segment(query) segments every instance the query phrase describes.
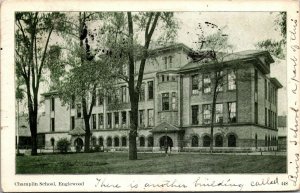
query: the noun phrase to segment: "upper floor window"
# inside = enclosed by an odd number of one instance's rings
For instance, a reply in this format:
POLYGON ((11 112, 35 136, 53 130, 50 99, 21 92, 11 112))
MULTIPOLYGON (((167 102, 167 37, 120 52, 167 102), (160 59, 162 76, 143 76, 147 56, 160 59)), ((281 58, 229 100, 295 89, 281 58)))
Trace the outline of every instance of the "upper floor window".
POLYGON ((167 69, 168 59, 168 57, 164 57, 164 65, 165 69, 167 69))
POLYGON ((173 61, 173 56, 169 56, 169 67, 172 68, 172 64, 173 62, 172 59, 173 61))
POLYGON ((216 105, 215 109, 216 107, 215 114, 215 122, 218 123, 223 123, 223 104, 216 104, 216 105))
POLYGON ((204 76, 203 74, 203 92, 206 93, 210 93, 211 91, 211 79, 209 74, 205 74, 204 76))
POLYGON ((223 71, 219 71, 217 72, 216 73, 216 78, 218 79, 217 92, 219 92, 223 91, 224 79, 223 71))
POLYGON ((268 89, 267 80, 265 79, 264 92, 265 98, 267 101, 267 93, 268 89))
POLYGON ((73 116, 71 116, 71 129, 72 131, 75 127, 75 117, 73 116))
POLYGON ((228 90, 235 90, 236 88, 236 75, 234 70, 231 70, 228 74, 228 90))
POLYGON ((54 132, 55 130, 55 118, 51 118, 51 131, 54 132))
POLYGON ((51 111, 54 111, 55 109, 55 98, 53 96, 51 99, 51 111))
POLYGON ((148 100, 149 100, 153 99, 154 95, 153 81, 148 81, 147 85, 148 83, 148 100))
POLYGON ((172 110, 176 110, 176 92, 172 92, 172 102, 171 100, 172 104, 172 110))
POLYGON ((255 76, 254 74, 255 78, 254 76, 255 80, 254 79, 255 82, 255 92, 259 91, 258 90, 258 72, 255 68, 255 76))
POLYGON ((228 105, 228 120, 229 118, 228 122, 233 123, 237 122, 236 121, 236 102, 229 102, 228 105))
POLYGON ((77 113, 77 118, 81 118, 81 104, 77 104, 77 111, 76 109, 77 113))
POLYGON ((110 128, 111 128, 112 118, 112 113, 107 113, 107 127, 110 128))
POLYGON ((144 83, 142 84, 141 85, 139 96, 139 101, 144 101, 145 99, 145 84, 144 83))
POLYGON ((123 103, 127 102, 127 87, 126 86, 122 86, 121 89, 121 96, 122 94, 121 102, 123 103))
POLYGON ((95 131, 96 127, 96 114, 92 114, 92 129, 94 129, 95 131))
POLYGON ((162 110, 169 110, 169 93, 163 93, 162 96, 162 110))
POLYGON ((197 125, 199 123, 198 118, 198 112, 199 108, 198 110, 198 105, 193 105, 192 108, 192 123, 193 125, 197 125))
POLYGON ((75 107, 75 97, 76 96, 72 95, 71 100, 71 109, 74 109, 75 107))
POLYGON ((204 104, 203 107, 203 123, 206 124, 210 123, 211 119, 211 105, 209 104, 204 104))
POLYGON ((103 113, 102 113, 98 114, 98 116, 99 128, 103 127, 103 123, 104 125, 103 120, 103 113))
POLYGON ((148 126, 150 127, 154 126, 154 122, 153 117, 154 119, 154 113, 153 109, 148 109, 148 126))
POLYGON ((254 119, 255 117, 255 123, 258 124, 258 104, 259 103, 255 102, 254 111, 255 115, 254 119))
POLYGON ((115 126, 117 127, 119 124, 119 112, 115 112, 114 114, 114 118, 115 126))
POLYGON ((193 75, 192 78, 192 94, 194 95, 199 93, 199 76, 197 75, 193 75))
POLYGON ((139 110, 139 123, 140 127, 144 127, 145 126, 144 117, 144 110, 139 110))
POLYGON ((103 96, 101 94, 101 90, 98 90, 98 96, 97 94, 98 103, 99 107, 101 105, 103 105, 104 99, 103 101, 103 96))

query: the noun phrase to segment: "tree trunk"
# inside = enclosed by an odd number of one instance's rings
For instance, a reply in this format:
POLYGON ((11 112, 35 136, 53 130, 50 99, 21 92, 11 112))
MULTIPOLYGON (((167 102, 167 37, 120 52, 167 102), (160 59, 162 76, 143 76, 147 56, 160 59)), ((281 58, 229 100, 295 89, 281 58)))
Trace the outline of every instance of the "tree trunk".
POLYGON ((216 103, 218 91, 217 92, 218 85, 218 81, 216 81, 213 89, 213 94, 212 109, 211 108, 212 112, 211 116, 210 133, 210 151, 212 154, 213 150, 213 141, 214 143, 213 134, 214 127, 215 111, 216 103))
POLYGON ((84 118, 85 128, 85 141, 84 148, 84 152, 88 153, 90 150, 90 134, 91 136, 90 129, 89 118, 84 118))
MULTIPOLYGON (((131 100, 131 109, 130 124, 129 141, 129 160, 137 160, 137 148, 136 139, 137 135, 138 121, 138 100, 131 100)), ((137 97, 132 97, 135 98, 137 97)))
POLYGON ((31 144, 32 142, 31 149, 31 155, 37 155, 37 112, 31 110, 30 112, 29 110, 29 123, 31 134, 31 144))

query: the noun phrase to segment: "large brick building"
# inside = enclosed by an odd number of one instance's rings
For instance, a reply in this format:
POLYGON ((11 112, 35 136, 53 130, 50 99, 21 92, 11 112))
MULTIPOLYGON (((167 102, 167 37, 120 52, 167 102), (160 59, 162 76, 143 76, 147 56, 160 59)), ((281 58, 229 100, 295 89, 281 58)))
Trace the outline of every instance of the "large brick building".
MULTIPOLYGON (((212 100, 212 79, 215 75, 212 63, 206 59, 197 61, 193 60, 188 47, 182 44, 177 44, 162 48, 156 49, 146 63, 139 105, 139 123, 137 143, 140 151, 159 150, 167 142, 174 151, 201 151, 208 150, 210 145, 210 124, 212 100)), ((214 134, 214 149, 230 151, 239 150, 275 150, 277 146, 277 89, 282 87, 276 78, 269 77, 270 65, 274 62, 270 54, 266 51, 243 51, 227 55, 221 63, 225 65, 222 70, 224 85, 220 88, 217 100, 214 134)), ((91 145, 100 145, 107 149, 124 150, 128 149, 128 140, 130 113, 129 95, 126 83, 120 81, 118 85, 120 89, 116 97, 98 97, 91 116, 91 145), (117 106, 112 98, 119 99, 117 106)), ((43 93, 45 100, 45 112, 39 123, 38 130, 39 135, 45 136, 45 148, 51 148, 59 138, 66 137, 70 140, 73 147, 84 143, 84 124, 81 111, 81 105, 73 103, 69 105, 63 105, 56 92, 43 93)))

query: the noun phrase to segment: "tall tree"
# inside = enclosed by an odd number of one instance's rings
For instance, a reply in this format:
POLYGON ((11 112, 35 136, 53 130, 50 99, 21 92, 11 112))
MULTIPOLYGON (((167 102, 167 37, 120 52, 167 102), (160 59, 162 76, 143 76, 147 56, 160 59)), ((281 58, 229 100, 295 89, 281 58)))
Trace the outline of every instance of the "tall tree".
POLYGON ((64 14, 58 13, 50 13, 28 12, 17 12, 15 16, 15 21, 16 29, 15 34, 16 44, 15 51, 16 55, 15 64, 18 78, 23 79, 26 89, 26 94, 29 117, 29 123, 31 134, 32 147, 31 151, 31 155, 37 155, 37 125, 38 103, 38 96, 41 80, 42 82, 45 66, 45 62, 49 55, 47 55, 51 37, 55 32, 63 31, 65 26, 63 22, 64 14))

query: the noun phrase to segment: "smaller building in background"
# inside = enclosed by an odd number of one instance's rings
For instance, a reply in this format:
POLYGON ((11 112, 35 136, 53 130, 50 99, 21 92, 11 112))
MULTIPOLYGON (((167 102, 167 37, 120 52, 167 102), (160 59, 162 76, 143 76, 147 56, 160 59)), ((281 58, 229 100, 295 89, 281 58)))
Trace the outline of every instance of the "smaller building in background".
POLYGON ((278 116, 278 150, 281 151, 286 151, 287 147, 287 125, 286 127, 287 117, 285 116, 278 116))
MULTIPOLYGON (((18 133, 18 135, 16 135, 16 148, 17 146, 17 142, 19 145, 19 149, 27 149, 31 148, 31 137, 30 128, 28 122, 28 114, 23 114, 19 116, 19 128, 15 128, 17 129, 16 134, 18 133), (18 141, 19 139, 19 143, 18 141)), ((17 123, 16 126, 18 125, 17 123)))

